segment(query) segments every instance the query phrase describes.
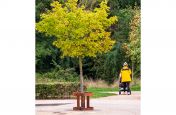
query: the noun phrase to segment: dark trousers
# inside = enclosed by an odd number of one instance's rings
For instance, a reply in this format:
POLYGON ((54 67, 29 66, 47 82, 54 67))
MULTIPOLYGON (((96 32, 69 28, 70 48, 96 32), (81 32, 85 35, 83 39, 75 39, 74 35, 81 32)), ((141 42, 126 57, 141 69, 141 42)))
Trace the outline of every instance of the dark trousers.
POLYGON ((129 88, 130 82, 123 82, 123 85, 124 93, 125 91, 130 92, 130 86, 129 88), (127 89, 126 90, 126 88, 127 88, 127 89))

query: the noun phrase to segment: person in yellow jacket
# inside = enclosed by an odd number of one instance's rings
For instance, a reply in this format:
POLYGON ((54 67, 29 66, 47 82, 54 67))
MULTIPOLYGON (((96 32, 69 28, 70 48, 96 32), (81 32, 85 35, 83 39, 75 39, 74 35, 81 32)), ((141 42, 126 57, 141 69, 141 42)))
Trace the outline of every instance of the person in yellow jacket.
POLYGON ((119 78, 121 78, 119 80, 122 84, 123 82, 123 84, 124 93, 126 89, 128 95, 132 94, 131 93, 130 86, 129 88, 130 83, 132 80, 132 73, 130 68, 129 68, 127 63, 125 62, 123 65, 123 67, 120 72, 119 78))

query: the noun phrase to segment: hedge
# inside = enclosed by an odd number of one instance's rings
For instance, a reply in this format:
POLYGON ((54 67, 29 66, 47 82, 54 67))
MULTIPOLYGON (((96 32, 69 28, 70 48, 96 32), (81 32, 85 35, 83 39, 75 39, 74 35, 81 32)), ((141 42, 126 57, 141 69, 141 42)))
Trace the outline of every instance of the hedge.
MULTIPOLYGON (((68 98, 66 99, 75 98, 72 95, 73 92, 79 91, 80 87, 80 84, 76 82, 61 82, 57 83, 37 83, 36 86, 36 99, 64 99, 68 98)), ((84 90, 86 90, 86 88, 84 85, 84 90)))

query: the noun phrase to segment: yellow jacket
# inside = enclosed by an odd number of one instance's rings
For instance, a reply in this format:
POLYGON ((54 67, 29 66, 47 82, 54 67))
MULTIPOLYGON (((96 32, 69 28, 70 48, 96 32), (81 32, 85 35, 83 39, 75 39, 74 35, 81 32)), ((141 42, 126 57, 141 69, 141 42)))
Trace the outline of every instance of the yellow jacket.
POLYGON ((121 70, 120 75, 121 73, 121 82, 130 82, 131 80, 131 70, 126 66, 124 66, 121 70))

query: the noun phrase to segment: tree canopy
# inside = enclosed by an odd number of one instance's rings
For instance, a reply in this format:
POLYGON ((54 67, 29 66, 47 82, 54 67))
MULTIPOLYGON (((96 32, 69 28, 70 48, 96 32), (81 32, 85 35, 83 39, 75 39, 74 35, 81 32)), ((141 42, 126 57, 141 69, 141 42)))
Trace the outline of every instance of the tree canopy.
POLYGON ((112 47, 115 42, 115 41, 111 40, 110 36, 110 32, 106 31, 109 27, 117 21, 117 17, 115 16, 108 18, 108 14, 107 11, 109 11, 109 7, 107 7, 107 2, 103 2, 100 4, 100 8, 96 8, 92 11, 84 9, 86 8, 82 5, 81 7, 77 7, 77 0, 68 0, 68 1, 63 8, 59 2, 55 1, 50 5, 53 7, 52 10, 48 10, 47 13, 42 14, 41 17, 41 21, 36 24, 36 29, 40 32, 44 32, 47 34, 45 35, 55 36, 57 39, 52 44, 61 49, 62 53, 63 56, 78 57, 84 57, 88 56, 91 57, 95 57, 97 53, 100 53, 109 51, 112 47))

